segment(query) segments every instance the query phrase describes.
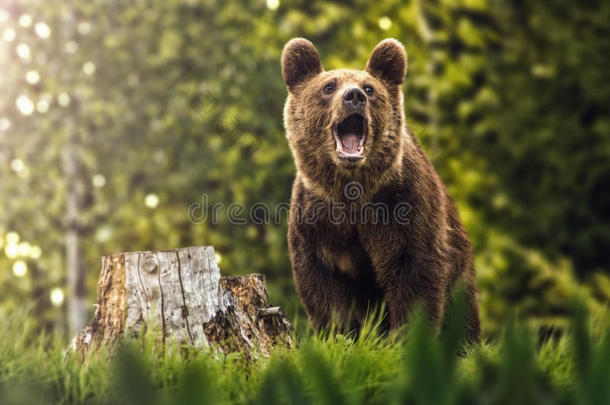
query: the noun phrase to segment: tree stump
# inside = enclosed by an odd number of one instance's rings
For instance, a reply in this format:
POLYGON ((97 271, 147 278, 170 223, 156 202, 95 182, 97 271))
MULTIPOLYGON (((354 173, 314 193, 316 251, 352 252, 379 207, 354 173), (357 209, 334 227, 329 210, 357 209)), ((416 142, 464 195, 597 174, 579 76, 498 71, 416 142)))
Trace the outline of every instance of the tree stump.
POLYGON ((213 247, 192 247, 172 250, 123 253, 102 257, 102 268, 97 287, 97 307, 90 325, 73 339, 72 350, 84 353, 93 348, 114 343, 122 336, 138 336, 149 330, 157 333, 164 345, 169 338, 178 344, 187 344, 200 348, 211 346, 223 353, 239 351, 248 356, 257 353, 268 355, 272 347, 279 343, 292 346, 292 325, 280 307, 269 307, 264 276, 259 274, 231 277, 221 277, 213 247))

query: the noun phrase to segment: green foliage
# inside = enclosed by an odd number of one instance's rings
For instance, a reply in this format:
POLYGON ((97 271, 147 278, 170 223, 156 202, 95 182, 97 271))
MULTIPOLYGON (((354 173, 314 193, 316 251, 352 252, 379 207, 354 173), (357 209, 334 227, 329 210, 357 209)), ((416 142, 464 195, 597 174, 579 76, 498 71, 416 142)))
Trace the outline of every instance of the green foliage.
POLYGON ((605 1, 536 3, 480 0, 288 1, 273 2, 236 0, 77 1, 11 0, 1 3, 0 86, 0 317, 30 302, 39 325, 47 330, 65 327, 61 291, 69 299, 64 253, 66 230, 78 229, 89 300, 92 304, 101 255, 124 251, 213 244, 221 258, 223 274, 264 273, 268 278, 271 301, 285 307, 291 316, 303 313, 292 284, 286 242, 285 208, 295 170, 282 128, 282 106, 286 94, 278 63, 283 44, 293 36, 308 36, 317 46, 327 69, 343 67, 362 69, 374 44, 386 36, 403 41, 410 57, 404 95, 408 124, 421 141, 456 202, 474 243, 485 332, 498 337, 513 308, 535 328, 565 328, 570 301, 581 293, 592 310, 610 302, 609 211, 610 91, 607 65, 609 4, 605 1), (246 219, 255 203, 265 203, 272 219, 262 224, 249 220, 242 224, 230 223, 227 215, 231 202, 244 205, 238 216, 246 219), (65 220, 68 190, 76 190, 79 210, 77 221, 65 220), (68 178, 62 165, 66 153, 76 158, 78 174, 68 178), (215 222, 211 210, 215 202, 223 205, 215 222), (55 307, 50 301, 50 291, 56 291, 55 307), (47 24, 48 36, 37 24, 47 24))
POLYGON ((470 404, 610 404, 610 326, 607 322, 598 333, 590 333, 590 321, 582 304, 573 313, 571 326, 567 334, 537 346, 529 329, 514 317, 507 325, 501 340, 493 344, 471 345, 463 341, 460 333, 452 329, 461 315, 459 308, 454 310, 440 335, 431 331, 421 313, 415 317, 406 336, 379 337, 374 329, 357 337, 332 334, 323 336, 308 332, 298 339, 298 348, 277 347, 269 358, 259 357, 247 361, 234 354, 226 356, 207 350, 197 351, 190 347, 160 347, 149 338, 124 342, 111 354, 103 349, 84 361, 79 356, 65 352, 60 340, 46 336, 30 339, 31 331, 16 328, 21 316, 0 320, 0 339, 7 344, 0 346, 0 404, 68 403, 107 404, 226 404, 330 404, 334 405, 383 404, 447 405, 470 404))

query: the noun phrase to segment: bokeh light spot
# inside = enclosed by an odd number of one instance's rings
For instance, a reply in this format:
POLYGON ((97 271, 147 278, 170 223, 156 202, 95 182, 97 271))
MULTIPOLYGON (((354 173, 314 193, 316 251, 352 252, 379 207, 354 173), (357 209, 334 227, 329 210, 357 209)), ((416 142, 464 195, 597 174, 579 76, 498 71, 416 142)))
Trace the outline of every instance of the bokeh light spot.
POLYGON ((19 25, 25 28, 29 27, 32 23, 32 19, 30 15, 26 14, 22 14, 19 18, 18 21, 19 25))
POLYGON ((108 241, 112 238, 113 234, 113 228, 109 226, 105 225, 101 227, 96 231, 95 237, 98 242, 103 243, 108 241))
POLYGON ((51 303, 55 306, 60 306, 63 304, 64 300, 64 294, 62 289, 58 287, 56 287, 51 290, 50 295, 50 299, 51 303))
POLYGON ((29 171, 27 167, 24 162, 20 159, 13 159, 10 164, 10 167, 18 176, 23 178, 28 176, 29 175, 29 171))
POLYGON ((18 246, 18 255, 24 257, 29 256, 31 249, 31 245, 27 242, 21 242, 18 246))
POLYGON ((15 262, 14 263, 12 268, 13 274, 17 277, 22 277, 26 275, 28 268, 27 270, 27 265, 24 261, 20 260, 15 262))
POLYGON ((158 206, 159 202, 159 198, 156 194, 152 193, 149 194, 145 196, 145 205, 149 208, 154 209, 158 206))
POLYGON ((28 97, 24 95, 20 95, 17 99, 16 101, 16 105, 18 109, 23 115, 27 116, 31 115, 34 111, 34 105, 32 101, 28 97))
POLYGON ((62 106, 68 106, 70 103, 70 96, 66 93, 62 93, 58 95, 57 100, 58 98, 58 103, 62 106))
POLYGON ((33 85, 38 83, 40 79, 40 76, 38 72, 33 70, 27 72, 25 78, 28 83, 33 85))
POLYGON ((46 113, 49 109, 50 106, 48 101, 44 100, 40 100, 36 105, 36 108, 38 112, 42 113, 46 113))
POLYGON ((51 30, 49 26, 45 23, 44 22, 40 22, 36 24, 34 29, 36 33, 39 37, 44 39, 48 38, 51 34, 51 30))
POLYGON ((105 177, 101 174, 95 174, 92 179, 92 184, 97 188, 101 188, 105 186, 106 182, 106 181, 105 177))
MULTIPOLYGON (((13 159, 10 164, 11 169, 15 172, 19 172, 25 168, 25 166, 24 162, 20 159, 13 159)), ((12 236, 16 234, 11 232, 11 233, 7 234, 7 241, 10 243, 9 237, 14 237, 12 236)), ((17 234, 17 240, 14 242, 12 243, 17 243, 19 239, 17 234)))
POLYGON ((267 0, 266 3, 267 8, 271 10, 275 10, 279 7, 280 1, 278 0, 267 0))
POLYGON ((65 48, 66 52, 73 54, 74 53, 78 50, 78 44, 74 41, 70 41, 66 43, 65 48))
POLYGON ((11 42, 16 38, 16 34, 15 30, 11 28, 8 28, 3 31, 3 40, 6 42, 11 42))
POLYGON ((18 246, 14 244, 7 244, 5 247, 5 254, 7 258, 12 259, 16 258, 18 255, 18 246))
POLYGON ((86 35, 90 33, 91 29, 91 25, 90 23, 85 21, 86 22, 83 22, 79 23, 78 28, 77 27, 79 33, 82 35, 86 35))
POLYGON ((18 244, 20 240, 20 237, 18 233, 13 231, 12 232, 8 232, 5 237, 6 239, 7 244, 18 244))
POLYGON ((40 247, 38 246, 32 246, 29 254, 30 258, 35 259, 39 259, 42 255, 42 251, 40 247))
POLYGON ((10 120, 6 118, 1 118, 0 121, 0 131, 6 131, 10 128, 11 124, 10 120))
POLYGON ((392 22, 390 18, 386 16, 384 16, 380 18, 378 22, 379 27, 383 30, 386 31, 390 29, 392 25, 392 22))
POLYGON ((96 67, 94 63, 90 61, 84 63, 83 68, 84 73, 88 75, 91 75, 95 73, 96 67))
POLYGON ((31 56, 31 52, 29 46, 25 44, 19 44, 16 49, 17 50, 17 54, 21 59, 25 60, 29 60, 31 56))

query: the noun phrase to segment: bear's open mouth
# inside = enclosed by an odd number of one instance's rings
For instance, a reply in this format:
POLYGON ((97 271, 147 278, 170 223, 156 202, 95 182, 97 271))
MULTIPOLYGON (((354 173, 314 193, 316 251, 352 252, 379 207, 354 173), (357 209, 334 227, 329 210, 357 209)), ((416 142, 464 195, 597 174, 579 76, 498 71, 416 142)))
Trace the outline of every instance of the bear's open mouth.
POLYGON ((364 156, 364 145, 367 134, 367 127, 365 118, 359 114, 352 114, 333 126, 333 133, 336 144, 336 152, 339 158, 352 161, 361 160, 364 156))

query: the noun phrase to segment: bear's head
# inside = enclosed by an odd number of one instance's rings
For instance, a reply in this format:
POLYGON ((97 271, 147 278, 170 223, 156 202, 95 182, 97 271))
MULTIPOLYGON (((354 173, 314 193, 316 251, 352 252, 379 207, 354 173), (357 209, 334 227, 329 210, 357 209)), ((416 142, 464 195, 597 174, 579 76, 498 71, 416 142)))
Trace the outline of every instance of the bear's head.
POLYGON ((284 114, 286 133, 299 171, 308 182, 328 193, 343 181, 357 181, 368 183, 376 177, 381 178, 400 156, 404 125, 403 98, 401 88, 407 69, 407 57, 403 46, 395 39, 387 39, 379 43, 372 52, 364 70, 338 70, 324 71, 317 51, 311 42, 303 38, 294 38, 285 45, 282 55, 282 72, 288 91, 284 114))

